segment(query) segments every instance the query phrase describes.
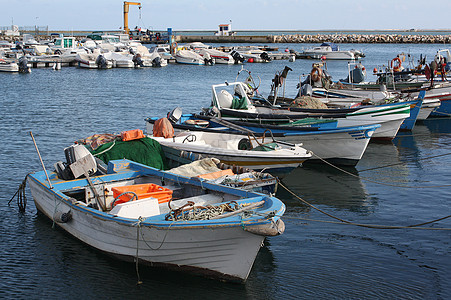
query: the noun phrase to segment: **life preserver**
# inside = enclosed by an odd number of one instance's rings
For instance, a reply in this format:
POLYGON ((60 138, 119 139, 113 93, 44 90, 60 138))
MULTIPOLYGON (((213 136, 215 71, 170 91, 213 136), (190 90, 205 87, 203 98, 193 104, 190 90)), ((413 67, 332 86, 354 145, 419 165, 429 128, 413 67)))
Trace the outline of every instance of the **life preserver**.
POLYGON ((391 68, 392 68, 394 72, 396 72, 400 71, 402 64, 401 58, 397 57, 395 58, 391 61, 391 68), (395 62, 397 62, 396 66, 395 63, 395 62))
POLYGON ((320 68, 316 67, 314 67, 311 72, 310 75, 310 77, 313 82, 317 82, 321 80, 322 76, 322 70, 320 68))
POLYGON ((204 120, 200 120, 190 119, 185 121, 185 124, 191 125, 202 126, 207 126, 209 125, 209 121, 204 120))

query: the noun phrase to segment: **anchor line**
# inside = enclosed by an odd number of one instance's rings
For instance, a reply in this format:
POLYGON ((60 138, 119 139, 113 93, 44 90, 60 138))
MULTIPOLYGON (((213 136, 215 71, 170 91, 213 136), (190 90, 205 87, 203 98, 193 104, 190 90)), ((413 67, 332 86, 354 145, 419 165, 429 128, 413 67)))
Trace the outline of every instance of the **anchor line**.
POLYGON ((400 185, 392 184, 384 182, 374 180, 364 177, 353 174, 335 165, 320 157, 311 151, 309 152, 314 156, 321 160, 321 161, 334 168, 346 174, 354 177, 360 179, 370 182, 378 184, 383 185, 394 187, 405 188, 415 188, 413 189, 420 188, 430 188, 447 187, 451 186, 451 185, 447 185, 427 186, 416 186, 400 185))
MULTIPOLYGON (((402 162, 398 162, 400 163, 396 163, 382 166, 378 167, 370 168, 362 170, 359 170, 359 173, 362 172, 384 168, 398 165, 405 164, 402 162)), ((447 153, 445 154, 444 154, 432 156, 427 157, 423 158, 419 158, 418 160, 426 160, 444 156, 451 155, 451 153, 447 153)))
POLYGON ((289 219, 306 220, 322 222, 338 224, 347 225, 352 225, 360 227, 370 228, 377 229, 413 229, 434 230, 451 230, 451 228, 434 228, 420 227, 425 225, 438 222, 447 219, 451 217, 450 215, 433 220, 417 224, 410 225, 406 226, 379 225, 375 224, 365 224, 357 223, 342 219, 331 214, 325 211, 318 208, 307 201, 303 199, 297 195, 292 191, 281 183, 278 184, 300 201, 306 205, 316 210, 321 213, 326 215, 341 222, 326 221, 314 220, 310 219, 298 218, 286 216, 280 216, 283 218, 289 219))
POLYGON ((27 201, 26 194, 26 182, 29 175, 30 174, 27 174, 20 185, 18 189, 11 199, 9 200, 8 205, 9 206, 13 199, 16 198, 17 198, 17 203, 19 210, 19 212, 24 213, 26 208, 27 201))

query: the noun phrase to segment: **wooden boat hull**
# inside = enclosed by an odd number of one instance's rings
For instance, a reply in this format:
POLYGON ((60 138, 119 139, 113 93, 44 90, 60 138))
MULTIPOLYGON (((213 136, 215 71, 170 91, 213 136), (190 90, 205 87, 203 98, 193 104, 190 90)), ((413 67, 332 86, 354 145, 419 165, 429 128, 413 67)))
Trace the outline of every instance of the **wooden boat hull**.
MULTIPOLYGON (((284 141, 291 143, 302 143, 302 147, 314 153, 305 163, 323 162, 324 160, 341 165, 355 166, 362 157, 370 140, 376 129, 379 129, 380 124, 323 130, 316 128, 276 125, 258 124, 241 121, 233 121, 233 123, 252 131, 257 135, 261 135, 265 133, 268 137, 270 131, 277 140, 284 141)), ((208 128, 183 124, 173 124, 175 130, 184 130, 231 133, 233 131, 215 122, 207 117, 195 116, 209 120, 209 124, 208 128)), ((157 118, 147 118, 147 132, 152 132, 153 124, 157 118)), ((184 118, 188 119, 191 115, 186 115, 180 120, 184 124, 184 118)))
MULTIPOLYGON (((29 175, 28 181, 37 209, 74 237, 99 250, 127 261, 133 261, 138 255, 139 261, 151 265, 163 266, 178 270, 182 270, 233 281, 244 281, 247 277, 264 238, 260 233, 262 228, 270 229, 272 221, 278 227, 273 229, 283 231, 282 221, 277 218, 268 222, 261 220, 236 220, 229 219, 171 222, 152 217, 140 219, 140 220, 116 216, 92 208, 82 204, 75 199, 67 196, 63 193, 74 188, 83 188, 87 186, 86 179, 67 181, 60 181, 53 172, 49 175, 54 189, 49 188, 42 171, 29 175), (58 222, 56 215, 61 212, 70 212, 72 217, 68 222, 58 222)), ((125 160, 112 166, 119 173, 105 176, 101 179, 91 178, 98 186, 102 181, 107 182, 111 177, 117 179, 130 179, 136 175, 131 172, 121 173, 121 165, 125 160)), ((229 190, 237 195, 241 193, 244 198, 247 192, 256 197, 260 194, 223 187, 218 187, 204 182, 202 187, 220 190, 229 190)), ((285 207, 282 203, 275 207, 278 215, 283 214, 285 207)), ((161 173, 164 180, 175 179, 174 175, 161 173)), ((181 183, 192 181, 196 185, 194 180, 178 177, 181 183)), ((144 171, 150 167, 134 163, 144 171)), ((197 183, 200 189, 202 183, 197 183)))

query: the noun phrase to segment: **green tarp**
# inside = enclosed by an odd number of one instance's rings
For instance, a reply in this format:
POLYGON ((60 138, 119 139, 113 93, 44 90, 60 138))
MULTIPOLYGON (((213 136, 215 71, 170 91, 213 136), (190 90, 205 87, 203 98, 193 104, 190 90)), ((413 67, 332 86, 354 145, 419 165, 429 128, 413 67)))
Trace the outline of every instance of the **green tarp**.
POLYGON ((100 159, 107 164, 110 160, 121 159, 125 158, 143 164, 162 170, 167 170, 167 164, 163 150, 158 142, 150 138, 145 137, 141 139, 124 142, 119 140, 102 145, 92 152, 92 154, 100 159))
POLYGON ((247 102, 245 97, 240 98, 236 96, 235 96, 232 101, 232 109, 247 109, 247 102))

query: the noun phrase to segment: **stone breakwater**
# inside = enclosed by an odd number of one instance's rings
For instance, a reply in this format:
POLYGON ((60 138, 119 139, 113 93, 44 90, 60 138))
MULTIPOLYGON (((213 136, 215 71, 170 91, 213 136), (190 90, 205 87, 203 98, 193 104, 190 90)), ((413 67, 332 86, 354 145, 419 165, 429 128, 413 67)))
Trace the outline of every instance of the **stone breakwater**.
POLYGON ((320 43, 324 42, 345 43, 413 43, 417 44, 424 43, 451 43, 451 35, 421 35, 415 34, 411 35, 391 34, 318 34, 314 35, 297 34, 293 35, 279 35, 273 36, 275 43, 320 43))

